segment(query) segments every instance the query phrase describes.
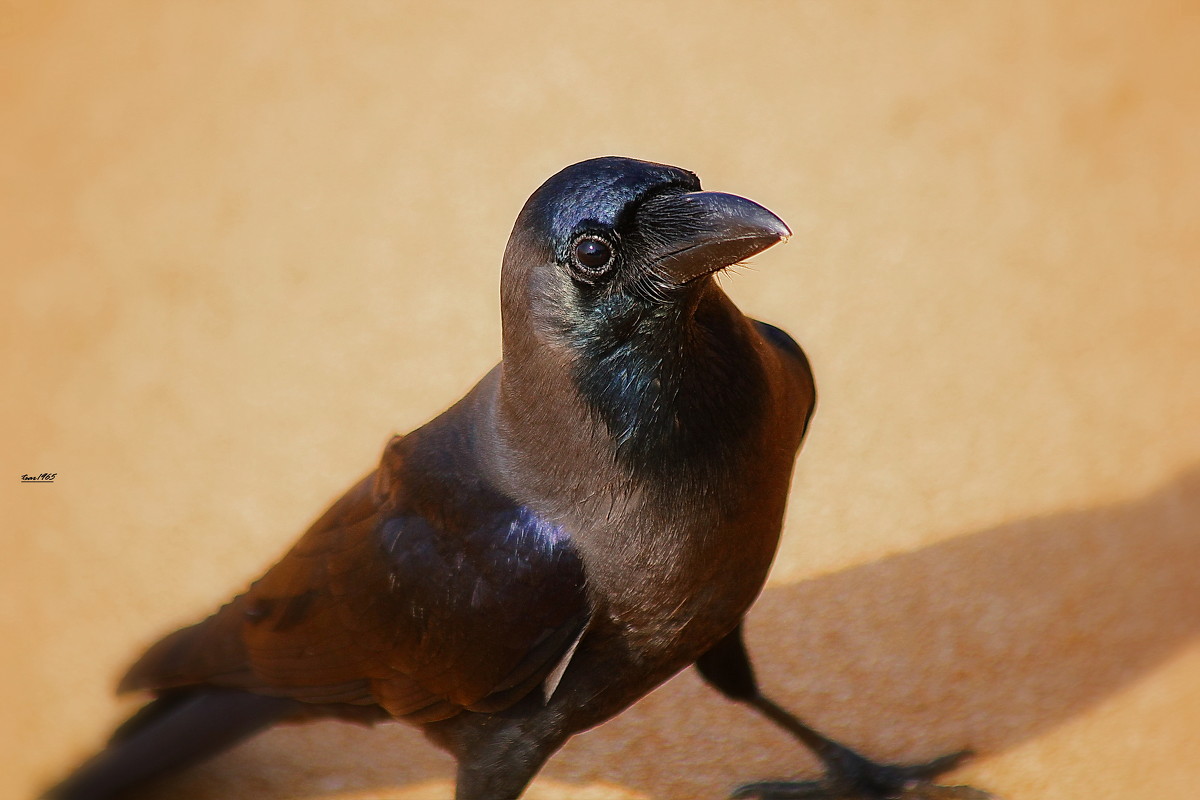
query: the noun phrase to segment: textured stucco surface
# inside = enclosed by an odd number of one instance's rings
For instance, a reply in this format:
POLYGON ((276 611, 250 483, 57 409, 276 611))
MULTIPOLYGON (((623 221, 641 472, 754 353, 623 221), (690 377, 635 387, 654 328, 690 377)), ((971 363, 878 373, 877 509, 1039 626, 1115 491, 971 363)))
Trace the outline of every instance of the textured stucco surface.
MULTIPOLYGON (((981 756, 954 776, 1015 800, 1188 797, 1200 779, 1200 269, 1200 14, 1173 3, 685 3, 531 4, 25 2, 0 8, 0 377, 2 545, 0 564, 0 797, 26 798, 95 746, 135 702, 111 697, 114 680, 136 652, 165 631, 204 614, 266 567, 329 501, 371 466, 388 434, 416 426, 456 399, 498 356, 497 276, 508 228, 529 191, 565 163, 613 152, 688 166, 712 188, 754 197, 787 219, 797 236, 723 281, 746 311, 792 331, 813 358, 822 400, 797 472, 781 556, 748 626, 763 682, 781 701, 835 735, 881 757, 921 758, 970 744, 981 756), (20 473, 58 472, 54 485, 21 486, 20 473)), ((813 762, 784 737, 683 674, 617 720, 570 742, 529 792, 533 798, 718 798, 741 780, 811 773, 813 762)), ((454 767, 410 728, 320 725, 271 731, 165 787, 158 798, 447 798, 454 767)))

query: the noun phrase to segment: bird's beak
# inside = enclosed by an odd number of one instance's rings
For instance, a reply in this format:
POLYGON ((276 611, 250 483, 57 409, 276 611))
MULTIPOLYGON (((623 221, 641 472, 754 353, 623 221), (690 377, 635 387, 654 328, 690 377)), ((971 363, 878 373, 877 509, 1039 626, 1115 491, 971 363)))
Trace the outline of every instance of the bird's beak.
POLYGON ((713 273, 756 254, 791 236, 791 231, 781 219, 762 206, 739 196, 716 192, 692 192, 656 197, 648 200, 639 211, 639 217, 647 217, 652 230, 679 232, 655 247, 661 252, 653 259, 658 267, 675 282, 681 285, 713 273))

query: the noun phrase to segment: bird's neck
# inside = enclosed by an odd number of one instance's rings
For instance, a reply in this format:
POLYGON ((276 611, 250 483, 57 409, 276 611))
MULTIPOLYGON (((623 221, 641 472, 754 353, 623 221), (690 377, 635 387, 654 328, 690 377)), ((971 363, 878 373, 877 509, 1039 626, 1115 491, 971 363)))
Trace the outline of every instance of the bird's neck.
POLYGON ((568 327, 546 332, 533 321, 525 331, 506 331, 506 354, 498 408, 513 424, 502 426, 523 439, 511 442, 534 471, 566 481, 611 480, 649 484, 684 480, 716 483, 743 458, 766 399, 764 372, 748 321, 711 281, 688 304, 611 307, 573 319, 568 327), (523 337, 519 349, 539 348, 540 358, 510 358, 508 336, 523 337))
POLYGON ((674 304, 637 310, 637 323, 621 334, 582 337, 571 373, 575 387, 589 409, 603 423, 619 460, 635 470, 650 471, 664 468, 676 475, 681 468, 717 468, 735 456, 744 425, 759 412, 764 378, 754 349, 748 338, 745 319, 714 283, 689 306, 674 304))

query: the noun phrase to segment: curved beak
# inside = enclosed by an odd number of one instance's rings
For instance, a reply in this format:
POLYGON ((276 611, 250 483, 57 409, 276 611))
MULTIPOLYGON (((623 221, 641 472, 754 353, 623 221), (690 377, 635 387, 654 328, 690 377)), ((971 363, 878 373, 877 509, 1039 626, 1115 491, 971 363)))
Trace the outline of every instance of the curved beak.
POLYGON ((758 253, 791 236, 791 231, 781 219, 761 205, 739 196, 717 192, 692 192, 651 198, 639 210, 639 216, 646 219, 648 229, 664 232, 664 240, 656 244, 652 261, 677 283, 683 284, 718 271, 758 253))

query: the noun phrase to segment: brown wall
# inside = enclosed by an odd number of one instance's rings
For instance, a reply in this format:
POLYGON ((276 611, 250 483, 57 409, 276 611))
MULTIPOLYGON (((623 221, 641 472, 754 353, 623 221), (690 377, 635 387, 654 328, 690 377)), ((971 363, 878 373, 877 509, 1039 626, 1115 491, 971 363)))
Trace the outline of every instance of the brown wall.
MULTIPOLYGON (((748 195, 777 211, 798 235, 723 282, 746 311, 791 330, 814 358, 822 402, 796 477, 783 551, 748 629, 766 687, 823 728, 880 756, 912 759, 971 744, 982 756, 957 775, 1013 799, 1190 797, 1200 777, 1200 419, 1200 15, 1171 3, 681 3, 533 4, 26 2, 0 10, 0 322, 3 334, 0 610, 0 776, 22 798, 85 754, 132 705, 109 695, 122 666, 157 634, 206 612, 262 569, 333 496, 369 467, 389 433, 414 427, 456 399, 498 356, 496 286, 500 254, 517 209, 542 179, 572 160, 614 152, 695 169, 709 187, 748 195), (20 473, 58 472, 54 485, 21 486, 20 473)), ((784 738, 683 675, 615 722, 573 741, 547 769, 531 797, 718 798, 741 780, 810 772, 813 762, 784 738)), ((453 766, 405 726, 370 731, 328 724, 271 732, 181 779, 163 798, 448 797, 453 766)))

